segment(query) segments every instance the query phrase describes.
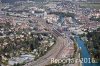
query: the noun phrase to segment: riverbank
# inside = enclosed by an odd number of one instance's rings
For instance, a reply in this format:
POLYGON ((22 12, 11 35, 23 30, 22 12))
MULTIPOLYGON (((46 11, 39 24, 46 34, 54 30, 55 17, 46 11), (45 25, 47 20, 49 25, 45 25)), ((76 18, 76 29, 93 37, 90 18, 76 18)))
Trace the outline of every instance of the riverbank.
MULTIPOLYGON (((75 54, 75 59, 77 59, 81 60, 82 56, 81 58, 81 49, 79 48, 77 43, 75 39, 73 37, 74 41, 73 39, 74 43, 75 41, 74 48, 76 49, 75 54), (77 48, 75 48, 76 46, 77 48)), ((83 66, 81 62, 76 63, 79 65, 77 66, 83 66)))

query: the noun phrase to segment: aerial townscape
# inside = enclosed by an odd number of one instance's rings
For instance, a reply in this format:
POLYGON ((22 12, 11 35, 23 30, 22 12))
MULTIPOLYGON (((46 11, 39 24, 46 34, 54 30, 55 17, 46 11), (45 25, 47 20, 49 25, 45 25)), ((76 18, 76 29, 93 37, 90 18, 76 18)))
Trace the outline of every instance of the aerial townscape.
POLYGON ((100 0, 0 0, 0 66, 100 66, 100 0))

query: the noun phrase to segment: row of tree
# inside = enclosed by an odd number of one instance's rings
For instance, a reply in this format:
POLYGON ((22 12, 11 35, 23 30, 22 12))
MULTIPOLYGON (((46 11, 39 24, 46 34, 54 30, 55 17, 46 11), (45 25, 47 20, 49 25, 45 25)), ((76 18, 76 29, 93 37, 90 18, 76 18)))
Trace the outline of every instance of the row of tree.
POLYGON ((87 46, 91 53, 93 57, 100 61, 100 28, 97 28, 99 29, 92 31, 94 32, 88 32, 86 36, 88 40, 87 42, 87 46))
POLYGON ((100 17, 92 16, 90 19, 90 20, 95 21, 99 21, 100 23, 100 17))

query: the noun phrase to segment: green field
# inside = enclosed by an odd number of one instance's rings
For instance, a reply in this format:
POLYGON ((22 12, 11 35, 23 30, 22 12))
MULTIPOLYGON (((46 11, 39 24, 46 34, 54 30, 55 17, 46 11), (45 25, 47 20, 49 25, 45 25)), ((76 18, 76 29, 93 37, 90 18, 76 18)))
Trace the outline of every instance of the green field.
POLYGON ((84 7, 93 8, 100 9, 100 3, 79 3, 80 5, 80 7, 84 7))

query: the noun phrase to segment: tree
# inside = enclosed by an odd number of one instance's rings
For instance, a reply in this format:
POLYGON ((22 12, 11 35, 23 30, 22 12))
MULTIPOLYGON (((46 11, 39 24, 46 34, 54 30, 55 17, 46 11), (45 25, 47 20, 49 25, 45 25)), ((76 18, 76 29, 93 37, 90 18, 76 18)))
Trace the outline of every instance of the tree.
POLYGON ((93 16, 89 18, 90 20, 95 21, 100 21, 100 17, 97 18, 96 16, 93 16))
POLYGON ((17 64, 12 65, 14 66, 23 66, 21 64, 17 63, 17 64))
POLYGON ((92 54, 94 58, 97 58, 95 59, 100 61, 100 28, 97 28, 99 29, 92 31, 94 32, 88 32, 87 35, 88 41, 87 46, 89 50, 92 54))
POLYGON ((31 51, 35 50, 34 49, 34 47, 32 43, 30 46, 31 51))
POLYGON ((10 14, 8 13, 6 13, 6 16, 10 16, 10 14))

